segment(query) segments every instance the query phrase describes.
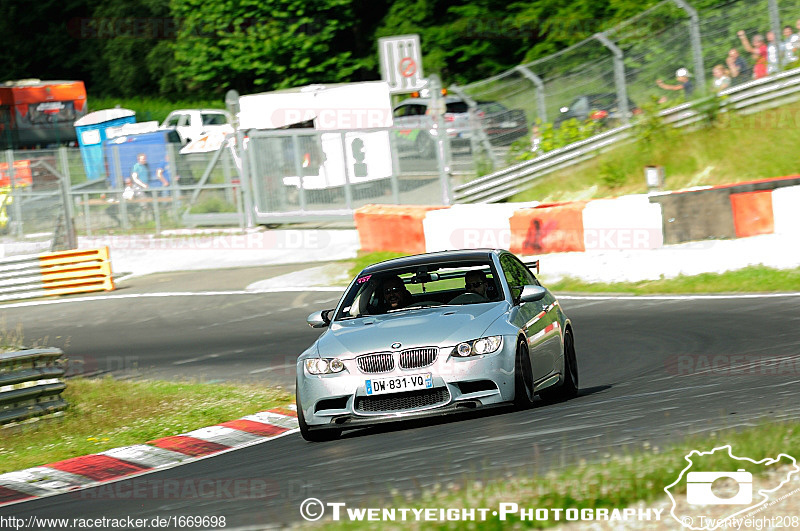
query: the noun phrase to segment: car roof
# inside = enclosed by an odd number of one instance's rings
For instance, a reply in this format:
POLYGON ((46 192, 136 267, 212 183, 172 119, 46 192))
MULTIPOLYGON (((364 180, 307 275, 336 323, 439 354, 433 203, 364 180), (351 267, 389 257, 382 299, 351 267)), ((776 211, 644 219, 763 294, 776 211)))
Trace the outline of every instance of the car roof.
MULTIPOLYGON (((408 104, 423 104, 427 105, 431 102, 431 98, 410 98, 400 101, 395 108, 401 105, 408 104)), ((444 99, 446 104, 450 103, 465 102, 462 98, 455 96, 446 96, 442 99, 444 99)))
POLYGON ((366 267, 362 272, 363 274, 381 272, 380 271, 448 262, 486 260, 490 259, 492 255, 500 254, 501 250, 493 249, 471 249, 463 250, 445 251, 421 254, 397 258, 377 263, 366 267))

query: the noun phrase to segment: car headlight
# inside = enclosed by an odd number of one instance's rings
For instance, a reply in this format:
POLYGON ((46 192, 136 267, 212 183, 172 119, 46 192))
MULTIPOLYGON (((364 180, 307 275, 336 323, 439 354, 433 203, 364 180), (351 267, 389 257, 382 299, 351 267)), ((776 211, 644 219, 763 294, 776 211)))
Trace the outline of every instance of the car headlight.
POLYGON ((465 357, 477 355, 488 354, 497 351, 502 345, 502 336, 490 336, 471 341, 459 343, 453 350, 452 355, 458 357, 465 357))
POLYGON ((336 373, 340 372, 344 370, 344 363, 338 358, 314 358, 305 360, 305 366, 307 371, 311 374, 316 375, 336 373))

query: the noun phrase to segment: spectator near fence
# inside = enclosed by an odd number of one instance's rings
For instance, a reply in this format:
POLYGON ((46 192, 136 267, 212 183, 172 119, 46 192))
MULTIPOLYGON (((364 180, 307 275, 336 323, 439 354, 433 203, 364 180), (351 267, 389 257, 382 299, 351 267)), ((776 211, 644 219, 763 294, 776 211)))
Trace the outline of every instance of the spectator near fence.
POLYGON ((752 79, 759 79, 768 75, 768 49, 763 37, 760 35, 754 35, 751 43, 744 30, 739 30, 737 34, 745 50, 750 53, 755 63, 753 69, 752 79))
POLYGON ((727 88, 731 85, 731 78, 727 69, 721 64, 718 64, 713 67, 712 73, 714 78, 713 83, 714 91, 717 93, 727 88))
POLYGON ((726 58, 726 62, 730 75, 732 85, 736 85, 748 81, 752 78, 752 70, 748 64, 735 48, 732 48, 729 52, 726 58))
POLYGON ((783 42, 782 46, 783 50, 784 60, 786 64, 790 64, 796 62, 798 58, 797 53, 798 47, 798 43, 800 40, 800 36, 794 34, 790 25, 788 25, 783 28, 783 42))
POLYGON ((687 68, 679 68, 676 72, 676 76, 677 84, 672 85, 664 83, 661 79, 657 79, 656 82, 659 87, 666 90, 677 91, 682 91, 686 99, 688 99, 692 96, 694 89, 694 85, 690 78, 691 76, 687 68))

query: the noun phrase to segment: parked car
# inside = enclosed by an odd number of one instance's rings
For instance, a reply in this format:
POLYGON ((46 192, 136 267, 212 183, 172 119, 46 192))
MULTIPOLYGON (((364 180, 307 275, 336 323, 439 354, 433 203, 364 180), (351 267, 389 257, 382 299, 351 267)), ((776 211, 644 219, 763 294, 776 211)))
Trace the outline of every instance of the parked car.
MULTIPOLYGON (((618 101, 616 93, 594 93, 578 97, 568 106, 560 108, 560 113, 554 122, 554 128, 558 128, 565 121, 573 118, 581 122, 588 120, 596 120, 608 127, 620 125, 622 117, 618 107, 618 101)), ((629 97, 628 99, 628 109, 632 116, 642 112, 629 97)))
POLYGON ((218 109, 184 109, 171 112, 161 125, 162 129, 176 130, 183 145, 215 130, 233 133, 233 119, 229 111, 218 109))
MULTIPOLYGON (((435 138, 434 119, 429 110, 431 98, 410 98, 403 101, 395 107, 393 113, 394 125, 409 128, 399 133, 402 146, 414 148, 419 155, 426 158, 431 157, 435 154, 435 138)), ((527 120, 523 110, 516 109, 510 110, 500 103, 491 101, 477 101, 476 126, 482 126, 491 143, 497 145, 509 144, 515 140, 528 134, 527 120)), ((445 112, 443 116, 448 136, 452 146, 471 148, 473 129, 469 120, 469 104, 461 98, 454 96, 444 96, 445 112)))
POLYGON ((315 312, 306 319, 310 327, 327 329, 298 359, 296 393, 298 420, 302 436, 311 442, 337 438, 343 430, 370 426, 378 423, 445 414, 463 410, 509 403, 523 409, 531 406, 536 394, 546 401, 562 401, 578 394, 578 366, 573 339, 573 326, 552 294, 542 286, 528 267, 509 251, 484 249, 440 252, 399 258, 368 266, 355 277, 334 309, 315 312))

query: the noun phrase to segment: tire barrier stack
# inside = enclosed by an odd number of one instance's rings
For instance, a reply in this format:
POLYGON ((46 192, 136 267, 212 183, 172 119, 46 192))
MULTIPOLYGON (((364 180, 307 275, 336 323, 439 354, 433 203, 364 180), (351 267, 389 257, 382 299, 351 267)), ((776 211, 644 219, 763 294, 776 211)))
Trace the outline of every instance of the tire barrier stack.
POLYGON ((22 421, 33 417, 45 415, 64 410, 68 404, 60 395, 66 387, 66 383, 61 379, 66 371, 61 349, 54 348, 38 348, 0 353, 0 425, 22 421))
POLYGON ((43 297, 97 291, 110 291, 114 289, 108 246, 96 249, 84 249, 45 253, 36 255, 18 256, 0 260, 0 301, 43 297))
POLYGON ((690 190, 626 196, 615 198, 545 204, 515 203, 456 205, 449 207, 368 205, 356 211, 356 224, 363 251, 389 251, 414 253, 476 248, 503 248, 522 255, 534 255, 557 252, 582 252, 602 250, 635 250, 658 249, 665 245, 704 240, 740 238, 764 234, 800 235, 800 175, 700 188, 690 190))

